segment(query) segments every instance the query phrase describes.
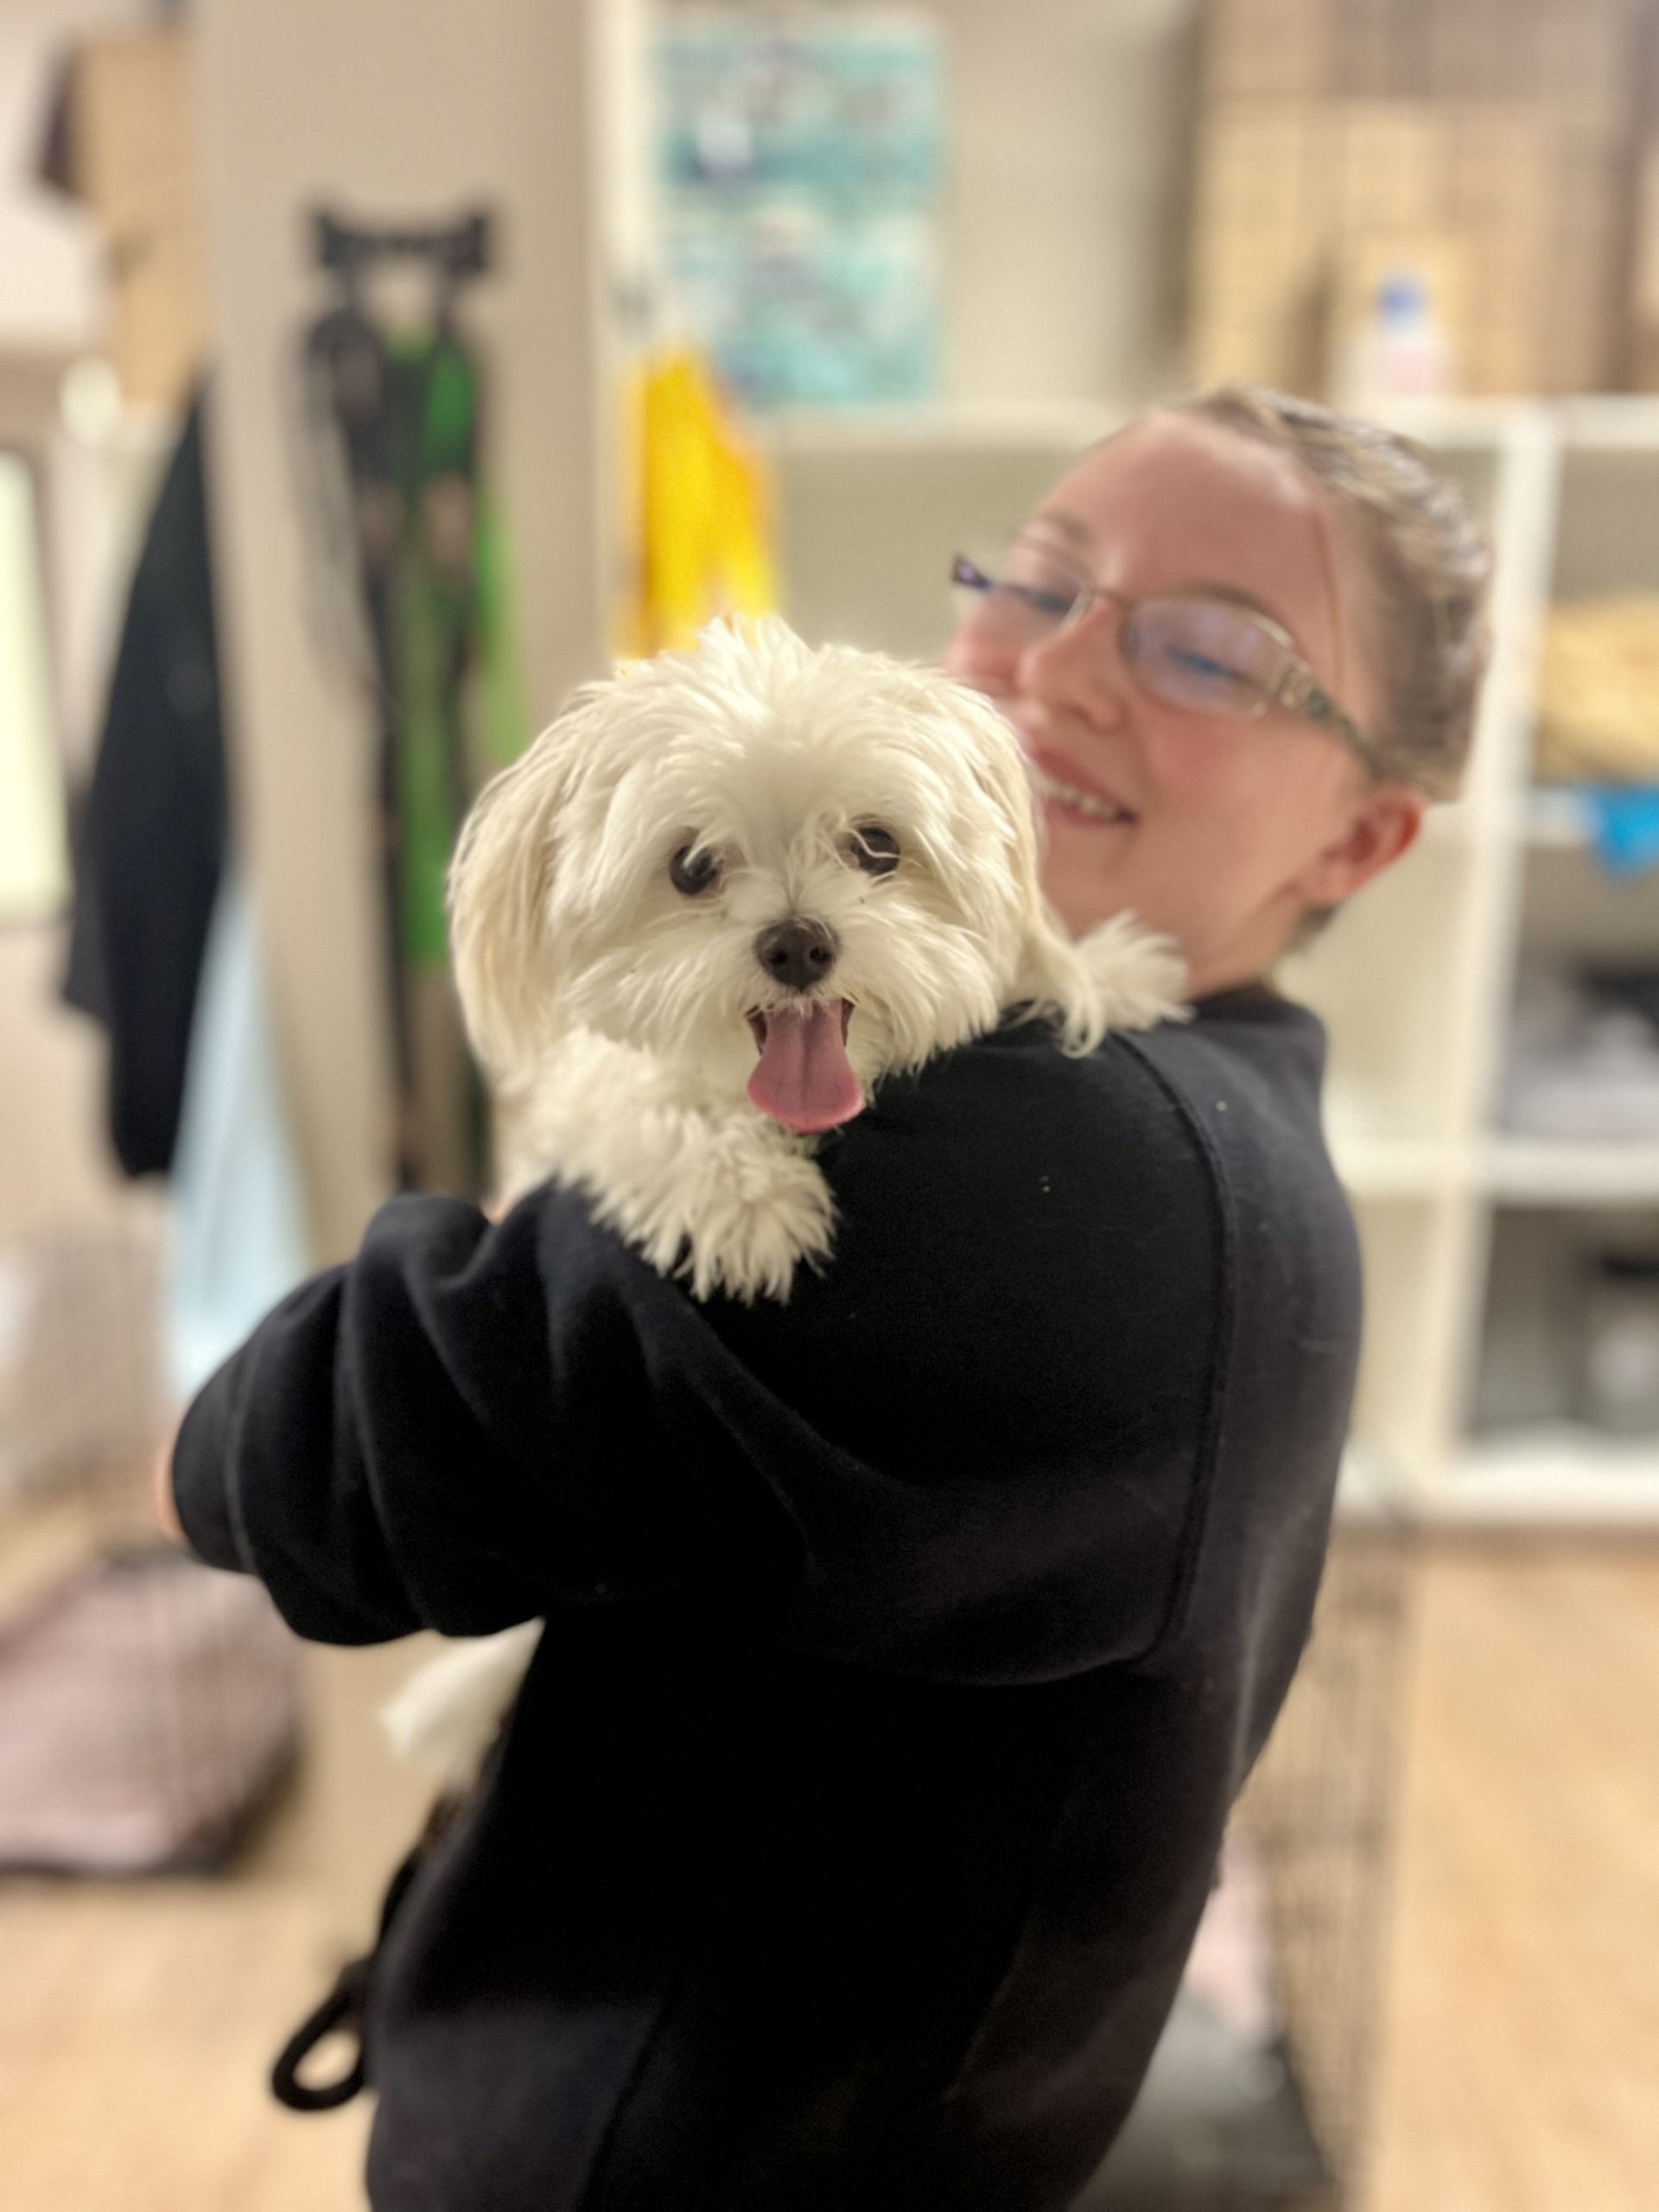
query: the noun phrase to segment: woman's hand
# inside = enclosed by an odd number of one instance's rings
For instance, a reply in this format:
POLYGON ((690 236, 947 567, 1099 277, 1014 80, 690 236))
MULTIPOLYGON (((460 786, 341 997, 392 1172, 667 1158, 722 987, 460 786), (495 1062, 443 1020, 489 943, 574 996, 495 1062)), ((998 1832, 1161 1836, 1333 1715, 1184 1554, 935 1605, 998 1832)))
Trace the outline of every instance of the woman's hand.
POLYGON ((187 1541, 175 1503, 172 1475, 173 1457, 181 1422, 175 1422, 155 1462, 152 1484, 152 1503, 155 1518, 163 1533, 182 1544, 187 1541))

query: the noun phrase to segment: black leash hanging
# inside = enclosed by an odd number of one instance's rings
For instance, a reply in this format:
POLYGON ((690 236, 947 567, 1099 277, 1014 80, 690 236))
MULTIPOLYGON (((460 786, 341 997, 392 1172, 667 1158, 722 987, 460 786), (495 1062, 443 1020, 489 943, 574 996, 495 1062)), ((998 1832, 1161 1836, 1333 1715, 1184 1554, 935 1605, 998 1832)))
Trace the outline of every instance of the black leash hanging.
MULTIPOLYGON (((389 263, 412 264, 431 272, 435 343, 464 353, 455 323, 456 296, 466 285, 491 271, 493 230, 487 213, 473 213, 449 227, 360 226, 320 210, 313 217, 313 256, 336 290, 334 302, 307 331, 301 353, 309 436, 337 442, 346 512, 335 517, 327 558, 343 572, 334 582, 359 599, 371 649, 377 696, 376 789, 386 995, 396 1107, 391 1165, 400 1189, 430 1183, 430 1162, 424 1155, 419 1054, 409 994, 405 917, 408 823, 402 758, 408 656, 399 628, 399 571, 409 534, 420 529, 421 429, 431 414, 422 368, 391 340, 365 304, 365 279, 389 263)), ((458 730, 445 727, 449 813, 456 830, 468 803, 458 730)), ((462 1079, 472 1151, 482 1154, 483 1099, 469 1065, 462 1079)), ((456 720, 464 658, 452 645, 442 681, 446 726, 456 720)), ((474 474, 470 451, 461 474, 474 474)))

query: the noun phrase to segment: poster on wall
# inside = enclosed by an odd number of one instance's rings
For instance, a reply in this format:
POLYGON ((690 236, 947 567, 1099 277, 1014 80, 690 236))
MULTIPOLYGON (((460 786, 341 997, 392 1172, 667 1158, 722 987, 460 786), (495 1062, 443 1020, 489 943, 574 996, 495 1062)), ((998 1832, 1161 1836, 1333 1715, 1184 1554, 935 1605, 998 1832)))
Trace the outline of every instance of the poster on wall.
POLYGON ((713 358, 733 391, 751 408, 883 406, 927 402, 940 394, 943 326, 940 219, 945 158, 945 56, 941 27, 930 17, 888 10, 849 10, 761 19, 741 11, 694 10, 671 14, 658 33, 656 60, 658 187, 663 218, 663 270, 671 323, 713 358))

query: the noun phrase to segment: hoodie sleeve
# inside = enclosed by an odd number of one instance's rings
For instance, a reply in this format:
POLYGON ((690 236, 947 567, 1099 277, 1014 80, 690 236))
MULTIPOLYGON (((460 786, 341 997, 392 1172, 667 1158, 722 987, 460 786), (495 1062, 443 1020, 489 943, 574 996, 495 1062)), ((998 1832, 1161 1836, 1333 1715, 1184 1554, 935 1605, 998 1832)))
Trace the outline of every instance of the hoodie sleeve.
POLYGON ((378 1214, 356 1260, 295 1294, 210 1383, 187 1418, 174 1460, 180 1519, 204 1558, 259 1574, 296 1630, 321 1641, 367 1642, 421 1628, 484 1634, 554 1608, 683 1592, 714 1615, 752 1616, 799 1651, 935 1680, 1009 1682, 1048 1679, 1147 1652, 1169 1616, 1202 1474, 1222 1277, 1211 1191, 1184 1121, 1134 1061, 1065 1062, 1046 1040, 988 1042, 893 1084, 823 1158, 841 1217, 835 1256, 820 1273, 803 1268, 787 1303, 699 1305, 589 1221, 579 1199, 545 1188, 495 1227, 460 1201, 404 1197, 378 1214))
POLYGON ((734 1585, 759 1572, 789 1535, 764 1484, 735 1481, 716 1428, 702 1416, 695 1382, 646 1354, 635 1311, 640 1288, 677 1300, 559 1193, 543 1192, 494 1228, 475 1207, 450 1198, 398 1198, 376 1216, 357 1258, 302 1287, 274 1311, 193 1402, 174 1451, 173 1481, 181 1522, 193 1547, 209 1564, 258 1575, 296 1631, 315 1640, 358 1644, 431 1628, 450 1635, 481 1635, 542 1614, 560 1599, 596 1602, 698 1581, 734 1585))

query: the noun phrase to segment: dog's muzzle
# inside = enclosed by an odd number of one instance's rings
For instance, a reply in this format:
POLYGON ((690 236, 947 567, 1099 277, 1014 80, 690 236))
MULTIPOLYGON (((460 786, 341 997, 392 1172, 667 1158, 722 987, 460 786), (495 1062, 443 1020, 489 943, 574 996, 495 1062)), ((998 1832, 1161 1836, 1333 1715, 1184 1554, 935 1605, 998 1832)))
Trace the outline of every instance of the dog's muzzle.
POLYGON ((840 944, 833 931, 818 920, 792 918, 760 931, 753 944, 754 958, 771 982, 793 995, 747 1016, 760 1054, 748 1086, 749 1100, 763 1113, 798 1134, 816 1134, 838 1126, 863 1110, 864 1094, 846 1056, 845 1041, 853 1009, 849 1001, 814 995, 830 977, 839 957, 840 944))
POLYGON ((757 962, 772 980, 791 990, 804 991, 823 984, 829 977, 838 957, 839 944, 833 932, 820 921, 796 918, 768 926, 757 936, 753 948, 757 962))

